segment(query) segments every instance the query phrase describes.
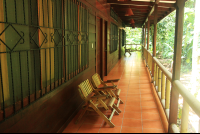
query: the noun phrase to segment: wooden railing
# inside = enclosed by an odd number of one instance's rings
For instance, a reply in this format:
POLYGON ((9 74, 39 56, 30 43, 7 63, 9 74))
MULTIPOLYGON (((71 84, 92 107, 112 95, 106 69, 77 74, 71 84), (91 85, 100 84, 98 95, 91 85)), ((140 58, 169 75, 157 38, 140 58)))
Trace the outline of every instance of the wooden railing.
MULTIPOLYGON (((153 81, 156 90, 161 102, 163 109, 168 120, 169 122, 170 114, 170 104, 174 102, 170 102, 171 92, 171 87, 173 86, 183 98, 182 118, 181 119, 181 128, 180 132, 183 133, 188 132, 188 123, 189 111, 189 107, 191 107, 196 114, 200 117, 200 102, 187 90, 179 80, 176 80, 172 82, 172 74, 159 62, 157 58, 152 56, 152 55, 146 48, 142 47, 143 56, 147 67, 149 71, 152 78, 152 83, 153 81), (154 71, 152 69, 153 63, 154 65, 154 71), (152 77, 152 73, 153 71, 154 73, 153 77, 152 77)), ((169 129, 173 132, 178 132, 178 130, 176 124, 169 124, 169 129)))
MULTIPOLYGON (((125 44, 125 49, 127 49, 127 46, 136 46, 136 49, 133 51, 141 51, 141 50, 142 48, 141 45, 142 44, 125 44), (139 49, 137 48, 140 47, 141 47, 141 48, 141 49, 139 49)), ((130 48, 129 47, 129 49, 130 49, 130 48)))

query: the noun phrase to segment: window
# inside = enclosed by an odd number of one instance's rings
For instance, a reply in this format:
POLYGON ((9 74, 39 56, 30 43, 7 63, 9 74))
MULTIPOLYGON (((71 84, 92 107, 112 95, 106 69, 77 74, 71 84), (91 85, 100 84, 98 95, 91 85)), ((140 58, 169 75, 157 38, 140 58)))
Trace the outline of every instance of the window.
POLYGON ((118 16, 112 8, 110 8, 110 15, 114 20, 118 22, 118 16))
POLYGON ((0 91, 1 109, 3 112, 3 119, 8 116, 5 112, 7 108, 14 108, 13 113, 14 113, 57 87, 71 79, 79 73, 88 68, 88 55, 89 57, 88 48, 88 11, 85 5, 79 2, 75 2, 74 0, 0 0, 0 91))
POLYGON ((110 48, 110 53, 111 53, 117 50, 118 46, 118 26, 112 23, 111 24, 111 37, 110 35, 111 39, 110 48))

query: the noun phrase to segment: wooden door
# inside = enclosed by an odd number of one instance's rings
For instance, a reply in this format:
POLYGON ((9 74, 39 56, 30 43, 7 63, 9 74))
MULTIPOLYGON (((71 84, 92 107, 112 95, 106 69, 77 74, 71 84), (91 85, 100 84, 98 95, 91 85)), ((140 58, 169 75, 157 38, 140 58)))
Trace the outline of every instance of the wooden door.
POLYGON ((96 50, 96 73, 98 73, 103 80, 102 62, 102 19, 98 17, 97 16, 96 25, 97 29, 96 33, 97 35, 96 50))

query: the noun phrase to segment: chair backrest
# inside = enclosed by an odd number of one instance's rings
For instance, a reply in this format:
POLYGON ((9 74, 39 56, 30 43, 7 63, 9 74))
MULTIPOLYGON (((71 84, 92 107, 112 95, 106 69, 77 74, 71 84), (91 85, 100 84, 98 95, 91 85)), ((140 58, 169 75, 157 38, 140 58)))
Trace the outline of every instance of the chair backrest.
POLYGON ((89 80, 88 79, 84 81, 78 85, 79 89, 78 88, 81 98, 85 100, 88 96, 89 95, 94 91, 94 89, 89 80))
POLYGON ((101 79, 99 75, 100 74, 95 73, 92 77, 93 84, 96 89, 99 85, 101 85, 103 81, 101 79))

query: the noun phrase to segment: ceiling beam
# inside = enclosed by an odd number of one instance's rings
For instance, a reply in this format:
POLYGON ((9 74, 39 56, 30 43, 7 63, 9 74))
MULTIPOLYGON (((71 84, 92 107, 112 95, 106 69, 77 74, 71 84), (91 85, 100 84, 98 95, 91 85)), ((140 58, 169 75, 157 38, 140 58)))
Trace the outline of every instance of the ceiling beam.
POLYGON ((111 0, 107 0, 107 4, 108 3, 112 5, 118 5, 122 6, 120 5, 131 6, 146 6, 144 5, 149 6, 155 6, 153 5, 158 4, 158 6, 167 7, 174 7, 175 6, 175 2, 173 0, 173 3, 164 3, 159 1, 161 0, 155 0, 155 2, 149 1, 150 2, 142 1, 121 1, 111 0))
POLYGON ((111 4, 124 5, 146 5, 153 6, 154 2, 149 2, 151 1, 148 2, 144 1, 140 2, 142 1, 121 1, 111 0, 107 0, 107 3, 111 4))
POLYGON ((151 16, 151 15, 154 11, 156 3, 158 5, 160 0, 155 0, 155 1, 154 5, 149 13, 146 18, 144 23, 142 24, 145 25, 145 24, 148 20, 149 16, 151 16))
MULTIPOLYGON (((164 17, 170 13, 175 9, 176 1, 177 0, 133 0, 120 1, 114 0, 107 0, 108 5, 110 5, 110 7, 114 9, 114 10, 117 14, 125 23, 129 23, 130 19, 134 19, 136 25, 141 27, 149 20, 147 19, 154 20, 154 13, 155 5, 157 5, 157 17, 158 15, 157 22, 158 22, 164 18, 164 17), (135 15, 129 16, 123 16, 125 15, 125 11, 129 8, 131 8, 134 14, 135 15)), ((152 24, 151 22, 150 24, 152 24)))
POLYGON ((174 3, 160 3, 159 2, 158 7, 175 7, 176 4, 174 3))
POLYGON ((130 7, 126 6, 125 8, 121 8, 121 5, 120 7, 120 8, 119 8, 115 6, 113 6, 113 8, 120 11, 124 11, 128 9, 129 8, 133 10, 133 11, 136 10, 150 10, 152 8, 149 6, 145 6, 142 8, 139 6, 130 7))
POLYGON ((150 10, 152 6, 148 6, 144 5, 143 6, 137 5, 111 5, 111 7, 116 8, 127 8, 125 9, 130 8, 132 8, 130 9, 135 8, 139 10, 142 9, 140 10, 149 9, 150 7, 150 10))

